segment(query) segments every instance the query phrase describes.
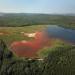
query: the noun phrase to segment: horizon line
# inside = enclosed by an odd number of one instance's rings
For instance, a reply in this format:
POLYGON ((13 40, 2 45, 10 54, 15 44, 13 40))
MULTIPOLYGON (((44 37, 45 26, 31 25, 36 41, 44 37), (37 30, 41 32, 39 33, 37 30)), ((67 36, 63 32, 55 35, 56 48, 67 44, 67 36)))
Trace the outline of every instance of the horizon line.
POLYGON ((59 14, 57 15, 64 14, 75 14, 75 13, 46 13, 34 12, 35 13, 31 12, 0 12, 1 13, 5 13, 10 14, 8 13, 15 14, 21 14, 19 13, 28 14, 59 14))

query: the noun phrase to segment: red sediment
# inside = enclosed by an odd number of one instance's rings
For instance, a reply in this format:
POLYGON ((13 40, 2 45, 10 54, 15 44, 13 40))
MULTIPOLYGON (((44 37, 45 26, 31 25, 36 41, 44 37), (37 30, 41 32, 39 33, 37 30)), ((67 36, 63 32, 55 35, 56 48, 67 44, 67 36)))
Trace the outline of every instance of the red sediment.
POLYGON ((49 42, 48 37, 47 38, 44 32, 36 32, 36 34, 33 41, 20 41, 14 42, 11 44, 11 48, 12 52, 14 52, 17 56, 24 57, 28 57, 33 58, 31 57, 36 57, 37 52, 42 48, 47 45, 48 40, 49 42))

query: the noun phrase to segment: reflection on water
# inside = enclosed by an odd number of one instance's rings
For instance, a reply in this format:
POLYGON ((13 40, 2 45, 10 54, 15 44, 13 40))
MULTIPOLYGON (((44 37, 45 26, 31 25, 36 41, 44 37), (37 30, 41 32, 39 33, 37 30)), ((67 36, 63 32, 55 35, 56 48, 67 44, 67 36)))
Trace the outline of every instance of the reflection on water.
POLYGON ((49 37, 54 37, 55 38, 62 39, 68 42, 75 43, 75 30, 68 29, 61 27, 60 27, 56 25, 50 25, 46 30, 47 33, 49 37))

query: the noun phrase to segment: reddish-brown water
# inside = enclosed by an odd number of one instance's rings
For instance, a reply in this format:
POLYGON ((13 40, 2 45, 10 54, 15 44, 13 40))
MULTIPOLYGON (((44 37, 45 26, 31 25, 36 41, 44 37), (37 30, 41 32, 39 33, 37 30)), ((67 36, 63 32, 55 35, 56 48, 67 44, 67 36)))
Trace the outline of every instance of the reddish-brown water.
POLYGON ((47 44, 49 40, 45 33, 43 32, 36 32, 36 34, 34 38, 34 40, 30 41, 18 41, 14 42, 11 44, 11 48, 12 52, 14 52, 17 56, 24 57, 28 57, 32 58, 33 57, 37 57, 37 52, 42 48, 45 46, 47 46, 47 44))

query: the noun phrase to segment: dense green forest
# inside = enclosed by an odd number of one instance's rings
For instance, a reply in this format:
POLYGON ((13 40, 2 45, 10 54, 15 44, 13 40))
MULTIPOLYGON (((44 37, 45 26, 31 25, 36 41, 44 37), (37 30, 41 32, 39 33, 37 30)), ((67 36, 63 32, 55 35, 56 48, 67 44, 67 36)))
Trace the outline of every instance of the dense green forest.
POLYGON ((8 49, 6 45, 3 40, 0 40, 0 75, 75 75, 75 46, 62 45, 59 47, 54 48, 49 54, 48 56, 44 58, 44 60, 40 61, 42 60, 31 59, 33 60, 28 60, 28 58, 20 59, 22 58, 15 58, 12 52, 9 50, 8 49))
POLYGON ((24 13, 1 13, 0 16, 0 26, 4 27, 5 26, 16 26, 14 27, 19 26, 26 26, 30 25, 28 26, 33 25, 44 25, 55 24, 67 27, 74 28, 75 28, 75 16, 67 15, 60 15, 46 14, 38 14, 24 13))

